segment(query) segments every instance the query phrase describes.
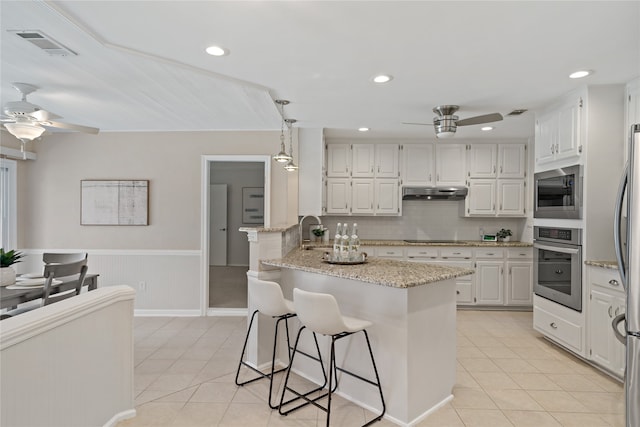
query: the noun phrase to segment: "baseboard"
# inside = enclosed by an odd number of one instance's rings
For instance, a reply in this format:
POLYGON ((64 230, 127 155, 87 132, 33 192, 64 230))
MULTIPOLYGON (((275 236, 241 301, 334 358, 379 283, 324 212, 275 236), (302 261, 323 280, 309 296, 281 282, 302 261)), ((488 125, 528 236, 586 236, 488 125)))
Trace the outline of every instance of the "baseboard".
POLYGON ((247 316, 248 312, 248 308, 207 308, 207 316, 218 316, 222 317, 229 316, 247 316))
POLYGON ((137 414, 135 409, 128 409, 130 410, 123 411, 119 413, 114 415, 109 421, 102 426, 104 427, 114 427, 121 421, 128 420, 126 419, 134 418, 137 414))
POLYGON ((201 311, 197 309, 174 310, 172 309, 167 310, 161 309, 134 309, 134 317, 201 317, 201 311))

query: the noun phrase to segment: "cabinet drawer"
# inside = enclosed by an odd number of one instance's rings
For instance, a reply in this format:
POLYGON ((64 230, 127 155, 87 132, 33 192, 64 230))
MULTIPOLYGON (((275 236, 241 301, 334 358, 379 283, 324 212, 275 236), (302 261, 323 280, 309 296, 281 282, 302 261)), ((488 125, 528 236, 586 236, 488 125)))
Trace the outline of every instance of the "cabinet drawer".
POLYGON ((438 249, 431 247, 407 247, 407 258, 438 258, 438 249))
POLYGON ((470 282, 466 283, 462 282, 456 282, 456 299, 457 303, 463 303, 472 304, 472 286, 470 282))
POLYGON ((595 285, 603 288, 620 292, 624 292, 624 290, 621 281, 620 276, 617 270, 603 268, 594 266, 589 266, 588 275, 589 273, 589 281, 591 286, 595 285))
POLYGON ((504 258, 504 250, 502 249, 488 248, 479 248, 475 250, 476 258, 500 259, 504 258))
POLYGON ((530 259, 533 257, 533 253, 532 248, 528 247, 525 247, 521 248, 511 248, 507 249, 507 258, 512 259, 530 259))
POLYGON ((384 258, 400 258, 404 257, 404 252, 402 247, 376 247, 376 256, 384 258))
POLYGON ((458 258, 471 259, 473 255, 472 249, 453 248, 440 248, 440 254, 441 258, 445 259, 454 258, 458 258))
POLYGON ((582 326, 572 323, 536 306, 534 309, 534 327, 541 332, 560 341, 563 344, 579 352, 581 351, 582 345, 582 326))

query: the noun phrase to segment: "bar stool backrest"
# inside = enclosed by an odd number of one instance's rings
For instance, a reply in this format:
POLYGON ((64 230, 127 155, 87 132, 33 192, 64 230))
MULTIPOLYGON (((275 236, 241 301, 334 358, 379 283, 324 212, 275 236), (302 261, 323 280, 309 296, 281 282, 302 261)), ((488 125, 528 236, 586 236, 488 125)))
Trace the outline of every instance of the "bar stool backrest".
POLYGON ((325 335, 335 335, 348 330, 348 328, 345 324, 335 297, 329 294, 310 292, 295 288, 293 289, 294 305, 299 319, 301 323, 313 331, 325 335))
POLYGON ((294 312, 290 306, 285 301, 280 285, 275 282, 262 280, 250 277, 248 279, 248 291, 254 306, 260 313, 270 316, 280 316, 294 312))

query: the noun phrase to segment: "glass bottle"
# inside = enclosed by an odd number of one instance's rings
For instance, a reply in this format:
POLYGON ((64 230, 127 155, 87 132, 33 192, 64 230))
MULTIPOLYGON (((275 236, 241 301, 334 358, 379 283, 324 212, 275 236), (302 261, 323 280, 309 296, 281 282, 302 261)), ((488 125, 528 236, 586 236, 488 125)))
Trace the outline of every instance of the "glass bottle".
POLYGON ((340 256, 340 252, 341 236, 341 223, 338 223, 336 229, 336 233, 334 237, 333 248, 333 258, 334 260, 338 260, 340 256))
POLYGON ((360 242, 359 237, 357 233, 357 223, 354 223, 352 229, 349 241, 350 253, 350 258, 352 261, 357 260, 360 255, 360 242))
POLYGON ((348 224, 344 222, 343 226, 343 230, 341 234, 340 255, 340 261, 349 261, 349 242, 350 236, 348 232, 348 224))

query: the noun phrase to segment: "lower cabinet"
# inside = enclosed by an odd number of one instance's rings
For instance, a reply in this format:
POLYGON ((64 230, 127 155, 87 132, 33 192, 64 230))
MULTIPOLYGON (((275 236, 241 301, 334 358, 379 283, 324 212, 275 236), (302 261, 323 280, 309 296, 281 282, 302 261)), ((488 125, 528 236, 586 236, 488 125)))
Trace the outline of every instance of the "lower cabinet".
POLYGON ((503 281, 504 271, 504 261, 494 261, 478 260, 476 263, 476 304, 481 305, 504 305, 503 291, 504 287, 503 281))
POLYGON ((624 312, 626 305, 625 297, 617 271, 593 266, 589 266, 587 270, 589 293, 588 333, 589 345, 588 358, 601 367, 621 378, 624 376, 625 364, 625 347, 616 337, 612 327, 612 322, 614 317, 624 312))
POLYGON ((533 302, 533 268, 532 261, 508 261, 506 263, 506 305, 518 305, 531 306, 533 302))

